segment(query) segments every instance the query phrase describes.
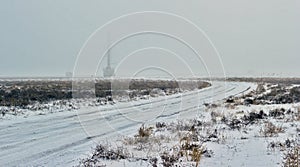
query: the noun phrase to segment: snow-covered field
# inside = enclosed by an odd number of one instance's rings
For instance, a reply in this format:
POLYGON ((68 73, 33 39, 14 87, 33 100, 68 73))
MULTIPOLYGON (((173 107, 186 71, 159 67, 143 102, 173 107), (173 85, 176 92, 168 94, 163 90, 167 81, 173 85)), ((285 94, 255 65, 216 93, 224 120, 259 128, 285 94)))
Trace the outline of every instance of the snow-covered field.
POLYGON ((121 137, 116 141, 106 141, 102 142, 92 151, 88 157, 81 161, 80 166, 151 166, 155 167, 176 166, 181 167, 194 166, 252 166, 271 167, 275 166, 296 167, 300 166, 300 104, 298 100, 299 94, 296 93, 300 85, 293 85, 295 89, 291 91, 292 87, 274 85, 266 86, 264 91, 253 91, 249 90, 236 96, 212 103, 205 103, 206 109, 200 111, 196 117, 191 117, 185 116, 178 119, 172 119, 159 120, 155 123, 149 122, 137 128, 134 134, 121 137), (288 102, 291 96, 294 103, 288 102), (275 92, 282 92, 273 94, 275 92))
MULTIPOLYGON (((249 89, 247 88, 255 89, 256 85, 249 83, 239 83, 227 82, 226 85, 221 82, 214 82, 212 87, 196 91, 179 94, 136 101, 128 102, 119 102, 114 105, 110 105, 91 107, 87 106, 75 111, 66 111, 40 115, 32 115, 25 118, 21 116, 10 119, 4 119, 0 121, 0 166, 70 166, 77 165, 80 159, 88 156, 93 148, 99 143, 112 142, 119 139, 125 135, 133 135, 143 123, 149 124, 157 122, 171 122, 180 119, 184 119, 195 118, 205 111, 204 103, 208 103, 221 100, 231 95, 236 95, 249 89)), ((208 158, 205 162, 209 166, 215 166, 216 162, 210 162, 208 158)), ((221 159, 223 155, 218 155, 221 159)), ((254 145, 256 141, 252 141, 254 145)))

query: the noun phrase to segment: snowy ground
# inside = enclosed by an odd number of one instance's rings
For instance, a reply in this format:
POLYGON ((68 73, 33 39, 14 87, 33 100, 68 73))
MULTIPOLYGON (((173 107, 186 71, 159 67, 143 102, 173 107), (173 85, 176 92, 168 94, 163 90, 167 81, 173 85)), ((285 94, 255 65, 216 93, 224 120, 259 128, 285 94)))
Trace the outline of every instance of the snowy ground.
MULTIPOLYGON (((255 91, 250 92, 251 89, 244 93, 212 104, 206 103, 207 108, 194 117, 185 116, 175 120, 159 120, 155 123, 149 122, 136 129, 135 133, 124 137, 120 137, 119 140, 113 142, 109 141, 103 142, 85 159, 81 162, 80 166, 171 166, 213 166, 252 166, 270 167, 277 166, 299 167, 300 158, 300 103, 274 104, 275 103, 287 102, 285 98, 278 101, 278 93, 272 98, 268 94, 274 86, 270 86, 262 93, 255 91), (250 103, 257 103, 255 104, 248 104, 250 98, 254 100, 250 103), (259 98, 266 94, 266 98, 259 98), (289 165, 285 164, 289 161, 289 165)), ((289 87, 279 89, 290 91, 289 87)), ((290 97, 287 92, 284 97, 290 97)))
MULTIPOLYGON (((161 97, 129 102, 121 102, 114 105, 110 105, 91 107, 86 106, 76 111, 72 111, 74 110, 42 115, 33 115, 29 117, 19 117, 12 119, 0 120, 0 166, 70 166, 77 165, 81 158, 85 158, 90 154, 91 148, 95 147, 99 143, 116 141, 126 135, 133 135, 143 123, 150 124, 155 124, 155 122, 171 122, 176 120, 194 118, 200 116, 205 110, 204 103, 209 103, 221 100, 228 96, 238 94, 246 90, 250 87, 253 89, 257 86, 249 83, 230 83, 214 82, 212 87, 197 91, 171 95, 172 96, 161 97)), ((202 161, 210 166, 215 166, 217 162, 210 159, 205 159, 202 161)), ((230 149, 226 149, 226 145, 223 146, 225 150, 230 151, 230 149)), ((223 156, 215 154, 221 158, 223 156)), ((231 164, 235 164, 233 159, 231 164)), ((249 157, 253 156, 250 153, 249 157)))

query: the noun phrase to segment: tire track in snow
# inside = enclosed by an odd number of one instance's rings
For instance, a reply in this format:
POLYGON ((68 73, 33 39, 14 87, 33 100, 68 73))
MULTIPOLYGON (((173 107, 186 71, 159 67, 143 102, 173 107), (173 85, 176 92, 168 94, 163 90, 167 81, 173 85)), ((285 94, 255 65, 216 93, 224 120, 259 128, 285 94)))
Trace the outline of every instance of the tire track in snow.
MULTIPOLYGON (((100 133, 89 137, 83 132, 82 128, 75 118, 77 117, 76 113, 69 113, 71 112, 61 113, 63 116, 43 116, 43 119, 36 119, 27 118, 28 120, 21 122, 14 123, 14 120, 9 124, 5 124, 1 123, 1 128, 8 128, 5 130, 0 128, 0 156, 1 154, 0 166, 17 166, 23 163, 30 165, 37 164, 42 164, 43 160, 43 165, 52 166, 51 164, 60 164, 64 166, 70 166, 75 164, 67 164, 66 162, 75 163, 74 156, 66 155, 63 154, 69 151, 74 152, 74 148, 84 150, 91 149, 83 147, 87 145, 93 146, 93 139, 104 138, 111 138, 118 135, 117 131, 121 131, 125 133, 133 133, 140 124, 140 122, 129 122, 123 118, 124 115, 133 114, 136 112, 131 105, 124 104, 123 108, 121 108, 122 114, 115 110, 110 111, 110 108, 106 108, 102 115, 109 117, 116 126, 116 131, 103 130, 98 132, 100 133), (6 147, 3 145, 4 141, 15 141, 6 147), (62 155, 63 162, 58 162, 57 157, 58 155, 62 155), (37 133, 31 133, 35 131, 37 133)), ((235 94, 245 90, 250 85, 230 84, 229 88, 217 85, 213 88, 217 91, 211 93, 209 89, 197 91, 185 94, 182 96, 173 96, 169 98, 166 109, 168 111, 157 117, 157 121, 174 119, 173 117, 183 113, 183 114, 196 111, 199 109, 199 102, 208 101, 221 94, 235 94), (175 106, 180 104, 181 100, 179 97, 183 97, 185 101, 189 102, 191 106, 180 110, 173 110, 175 106)), ((84 123, 96 124, 96 127, 102 126, 106 128, 106 122, 98 118, 99 110, 94 109, 78 114, 82 114, 85 116, 89 115, 92 119, 87 119, 84 123)), ((164 101, 159 100, 155 100, 150 102, 142 102, 137 106, 145 109, 146 110, 141 112, 150 112, 152 108, 147 107, 147 105, 154 105, 154 108, 158 108, 165 105, 164 101)), ((137 116, 142 117, 142 114, 137 116)))

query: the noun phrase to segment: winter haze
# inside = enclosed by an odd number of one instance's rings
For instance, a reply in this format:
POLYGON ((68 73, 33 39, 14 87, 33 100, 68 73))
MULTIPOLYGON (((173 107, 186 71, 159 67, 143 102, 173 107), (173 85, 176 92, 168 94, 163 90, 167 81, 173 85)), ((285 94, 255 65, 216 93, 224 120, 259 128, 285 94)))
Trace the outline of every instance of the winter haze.
MULTIPOLYGON (((66 72, 72 71, 78 54, 81 48, 90 35, 98 28, 110 20, 129 13, 145 11, 162 11, 179 15, 191 21, 204 31, 213 43, 220 54, 227 76, 300 76, 299 59, 300 48, 298 45, 300 41, 300 22, 298 21, 300 13, 300 2, 296 0, 285 1, 281 0, 255 0, 251 1, 239 0, 217 1, 195 1, 161 0, 149 1, 133 0, 129 1, 117 0, 110 1, 96 0, 91 1, 67 0, 60 1, 56 0, 29 0, 25 1, 4 0, 0 1, 0 18, 1 22, 0 35, 0 52, 1 60, 0 77, 25 76, 64 76, 66 72)), ((177 54, 184 58, 190 53, 168 39, 145 35, 125 41, 112 50, 112 65, 116 66, 124 56, 134 50, 155 44, 162 47, 169 45, 177 49, 177 54), (143 42, 138 42, 139 37, 143 42)), ((172 65, 167 57, 160 59, 161 63, 172 65)), ((185 74, 179 67, 172 72, 184 76, 185 74)), ((154 51, 144 52, 144 55, 160 55, 154 51)), ((138 59, 132 59, 131 64, 138 64, 138 59)))

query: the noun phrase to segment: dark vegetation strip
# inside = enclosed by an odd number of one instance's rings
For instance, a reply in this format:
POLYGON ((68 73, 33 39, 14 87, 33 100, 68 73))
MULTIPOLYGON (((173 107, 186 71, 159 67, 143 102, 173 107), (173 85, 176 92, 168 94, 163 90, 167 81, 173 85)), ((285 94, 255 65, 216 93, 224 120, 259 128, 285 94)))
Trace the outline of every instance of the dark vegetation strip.
MULTIPOLYGON (((66 100, 72 98, 72 81, 56 80, 57 81, 37 80, 30 80, 20 81, 14 80, 16 81, 0 81, 0 106, 24 106, 32 104, 38 102, 42 103, 54 100, 66 100)), ((198 80, 188 81, 162 80, 148 80, 140 79, 138 80, 114 80, 112 83, 111 80, 97 80, 95 84, 95 91, 96 97, 100 98, 104 98, 108 97, 112 95, 112 90, 121 92, 125 95, 129 93, 130 98, 140 95, 149 95, 153 89, 159 89, 165 92, 172 90, 175 91, 198 89, 204 88, 210 86, 210 83, 198 80)), ((80 84, 84 85, 84 81, 80 84)), ((87 92, 81 92, 84 93, 89 93, 87 92)))

